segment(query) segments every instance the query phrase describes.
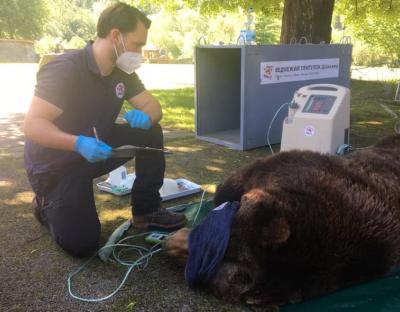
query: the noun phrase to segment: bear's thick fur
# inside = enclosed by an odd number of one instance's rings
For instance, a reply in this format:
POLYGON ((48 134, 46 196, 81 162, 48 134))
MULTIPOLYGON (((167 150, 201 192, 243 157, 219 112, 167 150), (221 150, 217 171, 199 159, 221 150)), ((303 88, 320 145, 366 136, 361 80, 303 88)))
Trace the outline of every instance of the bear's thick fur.
POLYGON ((262 310, 275 310, 279 304, 301 301, 305 299, 326 294, 353 284, 363 282, 387 274, 400 265, 400 136, 396 135, 382 140, 371 148, 355 152, 344 158, 305 151, 282 152, 270 157, 257 160, 228 177, 218 188, 215 197, 215 206, 227 201, 241 201, 241 206, 233 222, 230 242, 223 262, 210 284, 214 294, 230 301, 243 301, 262 310))

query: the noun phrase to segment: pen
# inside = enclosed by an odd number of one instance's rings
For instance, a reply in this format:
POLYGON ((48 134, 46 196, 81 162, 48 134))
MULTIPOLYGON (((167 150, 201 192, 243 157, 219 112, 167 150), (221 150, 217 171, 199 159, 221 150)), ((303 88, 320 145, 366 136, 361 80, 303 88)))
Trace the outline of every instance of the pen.
POLYGON ((98 144, 100 142, 97 132, 96 128, 94 127, 93 126, 93 131, 96 138, 98 144))

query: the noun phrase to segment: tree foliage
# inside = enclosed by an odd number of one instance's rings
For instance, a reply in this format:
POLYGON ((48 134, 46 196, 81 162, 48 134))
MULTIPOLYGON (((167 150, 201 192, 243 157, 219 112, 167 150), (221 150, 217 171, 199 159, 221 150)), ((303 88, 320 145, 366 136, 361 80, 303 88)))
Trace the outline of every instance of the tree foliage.
MULTIPOLYGON (((369 45, 369 48, 374 50, 378 53, 384 52, 390 60, 400 60, 400 30, 400 0, 335 0, 335 13, 344 17, 344 22, 349 34, 353 35, 358 39, 369 45)), ((203 14, 214 15, 223 10, 235 10, 238 6, 245 10, 250 7, 253 7, 257 14, 259 21, 272 18, 278 18, 282 19, 285 4, 285 0, 223 0, 219 1, 209 0, 181 0, 193 7, 198 7, 203 14)), ((332 16, 328 17, 324 17, 326 23, 325 27, 330 27, 331 20, 332 16)), ((316 1, 304 1, 302 2, 308 2, 311 6, 316 1)), ((175 2, 180 0, 167 0, 167 2, 175 2)), ((304 12, 299 11, 297 14, 301 16, 304 12)), ((290 16, 287 22, 293 20, 290 16)), ((286 3, 294 2, 294 0, 290 0, 286 3)), ((311 37, 315 37, 311 33, 311 37)), ((313 23, 306 20, 306 22, 313 23)), ((288 40, 281 40, 284 42, 288 40)), ((313 40, 318 42, 319 40, 313 40)))
MULTIPOLYGON (((307 16, 314 16, 301 11, 309 10, 307 6, 314 5, 322 0, 263 0, 121 0, 137 7, 152 16, 153 22, 149 39, 157 46, 169 52, 170 56, 186 58, 201 35, 207 37, 209 43, 235 43, 240 30, 243 26, 248 8, 252 7, 256 15, 257 44, 278 43, 280 29, 295 25, 293 32, 297 31, 302 27, 295 24, 296 18, 283 16, 285 5, 295 2, 306 4, 297 11, 293 10, 293 14, 297 14, 304 23, 312 23, 307 16), (282 19, 291 22, 285 26, 282 19)), ((45 38, 44 43, 49 46, 61 41, 75 46, 95 37, 97 18, 103 9, 117 0, 0 0, 0 36, 4 38, 33 39, 45 38)), ((346 29, 346 34, 356 37, 363 47, 368 47, 370 54, 386 55, 393 60, 400 59, 399 31, 400 27, 400 0, 335 0, 335 15, 341 17, 346 29)), ((332 16, 322 18, 326 32, 330 30, 330 21, 332 16)), ((318 38, 304 27, 313 37, 318 38)), ((313 26, 314 30, 320 28, 313 26)))
POLYGON ((53 37, 59 38, 66 41, 70 41, 74 37, 79 37, 86 41, 94 38, 96 30, 96 22, 93 17, 92 12, 92 8, 95 1, 91 0, 72 0, 68 1, 60 0, 48 0, 51 11, 51 19, 46 26, 46 34, 53 37))
POLYGON ((206 14, 215 14, 221 10, 234 10, 239 7, 245 10, 249 8, 253 8, 256 12, 260 12, 271 17, 276 17, 282 15, 283 5, 283 1, 279 0, 222 0, 218 1, 208 0, 204 0, 200 1, 196 0, 182 0, 186 3, 192 7, 198 7, 201 13, 206 14))
POLYGON ((336 0, 336 6, 337 12, 346 17, 347 21, 353 23, 359 23, 371 16, 399 15, 400 4, 400 0, 336 0))
POLYGON ((363 41, 367 53, 377 54, 376 58, 382 62, 399 62, 400 58, 400 0, 360 0, 356 1, 346 0, 337 0, 336 8, 337 14, 343 16, 346 29, 352 33, 355 38, 363 41))
POLYGON ((223 42, 225 44, 232 44, 236 43, 238 35, 240 31, 242 16, 238 13, 223 14, 210 18, 200 14, 197 11, 183 8, 176 11, 174 15, 165 10, 162 10, 156 14, 149 16, 153 21, 148 38, 151 43, 167 52, 168 56, 174 59, 192 59, 194 46, 197 45, 200 38, 204 37, 205 41, 210 44, 218 44, 223 42))
POLYGON ((24 0, 7 0, 9 1, 2 0, 0 3, 0 38, 23 39, 27 39, 31 40, 38 39, 43 33, 45 24, 49 17, 49 11, 46 0, 32 0, 28 1, 24 0))

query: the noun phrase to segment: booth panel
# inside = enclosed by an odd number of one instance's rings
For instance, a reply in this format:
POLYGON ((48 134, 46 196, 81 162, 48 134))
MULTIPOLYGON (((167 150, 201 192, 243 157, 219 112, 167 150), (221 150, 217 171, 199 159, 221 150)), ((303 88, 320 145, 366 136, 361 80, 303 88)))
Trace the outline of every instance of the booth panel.
POLYGON ((241 48, 224 49, 204 48, 196 50, 196 134, 200 136, 205 135, 221 139, 231 140, 233 138, 236 143, 239 143, 236 138, 236 134, 240 129, 240 110, 241 88, 241 48))
POLYGON ((271 144, 280 143, 282 132, 282 122, 287 113, 287 107, 279 111, 272 125, 271 121, 282 105, 291 100, 295 91, 306 85, 317 83, 329 83, 349 87, 352 46, 347 44, 333 45, 255 45, 233 46, 201 46, 196 48, 196 134, 198 138, 215 143, 243 150, 267 145, 267 132, 271 124, 269 140, 271 144), (326 77, 322 74, 313 76, 312 70, 310 76, 299 80, 296 76, 291 80, 285 81, 285 77, 279 74, 273 84, 262 79, 262 64, 272 62, 271 71, 283 62, 294 62, 302 66, 308 62, 324 64, 325 60, 335 60, 338 65, 334 76, 326 77), (318 78, 309 79, 314 76, 318 78))
MULTIPOLYGON (((319 45, 279 45, 245 46, 245 60, 244 69, 245 73, 244 98, 244 102, 245 110, 243 122, 244 128, 244 149, 248 149, 266 145, 268 141, 266 137, 271 120, 281 105, 291 101, 295 91, 306 85, 318 83, 326 83, 335 84, 347 87, 350 87, 350 73, 352 45, 329 45, 321 44, 319 45), (267 84, 262 84, 260 76, 260 67, 262 62, 271 62, 313 60, 317 63, 321 59, 334 59, 339 58, 339 73, 337 77, 319 79, 303 80, 288 82, 282 82, 267 84)), ((287 115, 288 108, 283 108, 278 115, 271 126, 269 141, 272 144, 280 143, 282 134, 282 124, 284 119, 287 115)))

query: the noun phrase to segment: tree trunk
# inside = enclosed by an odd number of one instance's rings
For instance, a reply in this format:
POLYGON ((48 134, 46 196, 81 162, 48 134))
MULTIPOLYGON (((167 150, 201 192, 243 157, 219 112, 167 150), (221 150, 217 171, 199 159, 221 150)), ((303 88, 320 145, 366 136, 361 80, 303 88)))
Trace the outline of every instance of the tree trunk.
POLYGON ((334 5, 334 0, 285 0, 282 21, 282 27, 280 40, 282 44, 289 43, 296 38, 297 43, 302 38, 306 38, 308 43, 319 43, 321 42, 330 43, 331 39, 331 24, 334 5))

